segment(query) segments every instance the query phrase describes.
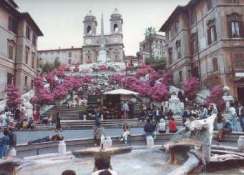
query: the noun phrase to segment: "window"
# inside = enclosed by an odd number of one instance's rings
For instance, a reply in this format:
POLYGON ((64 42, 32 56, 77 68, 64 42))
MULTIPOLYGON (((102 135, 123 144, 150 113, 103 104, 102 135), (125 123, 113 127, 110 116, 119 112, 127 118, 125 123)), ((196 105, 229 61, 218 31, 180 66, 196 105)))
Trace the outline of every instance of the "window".
POLYGON ((25 87, 27 87, 28 81, 28 77, 26 75, 25 77, 25 87))
MULTIPOLYGON (((195 25, 197 21, 197 14, 196 14, 196 10, 194 9, 192 10, 192 12, 191 12, 191 25, 195 25)), ((194 7, 193 7, 194 8, 194 7)))
POLYGON ((10 40, 8 40, 8 58, 14 60, 16 59, 14 59, 15 57, 15 45, 14 41, 10 40))
POLYGON ((7 73, 7 85, 9 85, 13 84, 13 78, 14 78, 13 74, 9 73, 7 73))
POLYGON ((29 47, 26 46, 25 49, 25 64, 28 64, 29 54, 29 49, 30 51, 29 47))
POLYGON ((72 52, 69 52, 68 54, 71 59, 72 56, 72 52))
POLYGON ((91 26, 88 26, 87 28, 87 32, 86 30, 87 34, 91 34, 92 30, 91 31, 91 26))
POLYGON ((71 64, 72 60, 70 58, 68 61, 68 64, 71 64))
POLYGON ((213 58, 212 60, 213 72, 217 72, 219 68, 218 67, 218 62, 217 58, 213 58))
POLYGON ((13 32, 16 33, 17 33, 17 22, 15 18, 11 16, 9 16, 8 21, 8 30, 13 32))
POLYGON ((118 24, 114 24, 113 30, 115 31, 113 32, 118 32, 119 30, 118 24))
POLYGON ((169 64, 169 65, 173 63, 173 59, 172 56, 173 52, 172 54, 172 48, 169 48, 168 50, 169 64))
POLYGON ((243 29, 241 27, 242 19, 241 21, 241 16, 239 14, 235 13, 232 14, 227 16, 228 32, 229 37, 232 38, 237 38, 241 36, 241 32, 243 29))
POLYGON ((180 58, 182 57, 181 50, 181 42, 179 39, 177 42, 176 40, 176 45, 177 57, 180 58))
POLYGON ((37 38, 35 34, 33 32, 32 39, 32 43, 35 47, 37 43, 37 38))
POLYGON ((208 43, 209 45, 216 41, 217 40, 217 36, 216 29, 215 20, 210 20, 208 23, 208 29, 207 33, 208 37, 208 43))
POLYGON ((212 0, 207 0, 207 9, 210 10, 212 9, 212 0))
POLYGON ((27 24, 26 29, 26 38, 29 39, 30 39, 30 28, 27 24))
POLYGON ((182 71, 179 71, 179 81, 183 81, 183 78, 182 71))
POLYGON ((35 66, 35 54, 36 53, 32 52, 32 68, 36 67, 35 66))
POLYGON ((191 46, 192 52, 193 54, 197 53, 198 49, 198 34, 196 33, 192 33, 191 38, 191 46))

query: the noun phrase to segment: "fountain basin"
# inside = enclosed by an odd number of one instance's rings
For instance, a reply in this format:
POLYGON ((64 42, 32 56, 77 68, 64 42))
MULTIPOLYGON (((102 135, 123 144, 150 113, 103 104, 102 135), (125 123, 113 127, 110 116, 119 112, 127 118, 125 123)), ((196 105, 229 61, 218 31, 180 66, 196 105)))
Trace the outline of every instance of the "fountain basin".
MULTIPOLYGON (((166 154, 158 149, 160 147, 148 148, 144 147, 146 146, 141 146, 131 148, 133 147, 123 148, 119 150, 124 154, 114 154, 111 159, 112 168, 120 174, 124 174, 124 175, 133 173, 133 175, 149 175, 147 174, 158 175, 167 174, 177 167, 179 165, 171 165, 167 163, 167 154, 166 154), (124 152, 127 151, 127 153, 124 152)), ((22 165, 18 167, 16 175, 31 175, 35 174, 42 175, 59 175, 66 170, 71 170, 75 171, 77 175, 90 175, 94 168, 94 156, 90 156, 97 151, 85 150, 81 154, 77 155, 81 158, 77 158, 69 154, 60 156, 56 155, 52 157, 37 159, 26 160, 22 165), (88 151, 94 153, 87 155, 85 155, 88 151)), ((114 149, 112 150, 118 153, 118 149, 114 149)))
POLYGON ((104 149, 100 149, 100 147, 95 147, 83 149, 72 152, 73 155, 78 158, 81 158, 85 156, 93 156, 97 153, 101 152, 105 152, 109 154, 110 155, 114 155, 119 154, 128 153, 132 151, 132 147, 128 146, 129 147, 113 147, 104 149))

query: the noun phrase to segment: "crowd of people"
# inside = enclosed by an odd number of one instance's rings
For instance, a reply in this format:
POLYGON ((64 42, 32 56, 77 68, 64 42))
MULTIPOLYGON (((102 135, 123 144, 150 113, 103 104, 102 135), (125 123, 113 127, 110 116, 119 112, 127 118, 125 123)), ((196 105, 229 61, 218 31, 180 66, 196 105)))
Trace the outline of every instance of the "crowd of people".
MULTIPOLYGON (((34 117, 28 117, 24 110, 20 109, 12 110, 10 110, 6 108, 3 112, 0 113, 0 128, 5 128, 10 127, 14 128, 18 130, 23 129, 34 129, 35 127, 34 117)), ((32 114, 35 115, 35 114, 36 113, 32 114)))

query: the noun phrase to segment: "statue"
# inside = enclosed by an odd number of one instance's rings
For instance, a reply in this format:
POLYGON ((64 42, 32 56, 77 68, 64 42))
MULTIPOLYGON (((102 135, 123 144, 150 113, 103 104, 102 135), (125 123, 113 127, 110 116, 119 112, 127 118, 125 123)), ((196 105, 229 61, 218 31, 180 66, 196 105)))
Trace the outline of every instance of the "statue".
POLYGON ((184 102, 183 104, 177 96, 176 93, 172 93, 171 97, 170 98, 168 103, 169 105, 169 110, 170 110, 175 114, 182 114, 184 110, 184 102))
POLYGON ((228 86, 224 86, 226 87, 223 87, 224 94, 223 99, 225 101, 226 107, 226 111, 228 111, 230 107, 230 103, 234 101, 233 95, 232 97, 229 92, 230 90, 228 86))

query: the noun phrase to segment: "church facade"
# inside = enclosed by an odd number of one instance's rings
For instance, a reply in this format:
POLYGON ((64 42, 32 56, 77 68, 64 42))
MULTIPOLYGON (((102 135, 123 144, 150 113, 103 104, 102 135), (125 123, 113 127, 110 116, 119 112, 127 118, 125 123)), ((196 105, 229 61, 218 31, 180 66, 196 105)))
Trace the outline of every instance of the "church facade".
POLYGON ((101 48, 102 43, 103 41, 105 45, 105 49, 107 53, 107 60, 111 62, 123 62, 124 60, 124 52, 123 35, 123 31, 122 29, 123 25, 123 21, 121 13, 120 15, 117 9, 116 8, 112 14, 111 13, 110 20, 110 33, 108 34, 103 34, 103 30, 104 28, 103 23, 103 19, 102 17, 101 24, 101 32, 97 33, 97 29, 98 23, 96 18, 90 11, 88 15, 86 15, 83 21, 84 28, 83 37, 83 45, 82 49, 83 53, 82 60, 83 60, 83 64, 94 63, 98 61, 99 52, 101 48))

